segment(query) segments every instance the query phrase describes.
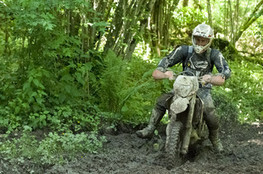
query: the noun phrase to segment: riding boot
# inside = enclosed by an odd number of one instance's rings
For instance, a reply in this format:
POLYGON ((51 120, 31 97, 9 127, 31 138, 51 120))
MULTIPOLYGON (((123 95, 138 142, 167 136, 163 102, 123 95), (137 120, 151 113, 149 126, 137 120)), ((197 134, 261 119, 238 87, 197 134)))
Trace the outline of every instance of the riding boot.
POLYGON ((217 128, 216 130, 209 130, 209 138, 213 146, 214 150, 218 152, 222 152, 223 150, 223 146, 218 136, 219 132, 217 128))
POLYGON ((141 138, 149 138, 153 136, 154 130, 155 130, 158 123, 159 123, 163 116, 165 112, 164 113, 160 111, 156 110, 158 109, 154 109, 153 108, 152 113, 148 126, 143 129, 136 132, 137 136, 141 138))

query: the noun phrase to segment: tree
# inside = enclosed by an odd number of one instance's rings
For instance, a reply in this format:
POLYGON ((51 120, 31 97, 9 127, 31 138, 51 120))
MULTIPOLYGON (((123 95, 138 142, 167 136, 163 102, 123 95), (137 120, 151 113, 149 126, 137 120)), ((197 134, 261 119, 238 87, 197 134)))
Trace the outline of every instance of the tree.
POLYGON ((107 37, 107 42, 105 46, 105 50, 113 49, 116 54, 126 59, 130 59, 136 45, 140 39, 139 39, 144 31, 147 24, 148 18, 152 10, 156 0, 149 0, 151 1, 143 0, 135 0, 131 1, 125 0, 120 0, 117 5, 115 12, 107 37))
POLYGON ((233 42, 234 28, 234 24, 233 17, 232 12, 233 14, 232 9, 232 4, 230 0, 228 0, 228 4, 229 10, 230 15, 228 16, 230 19, 230 23, 231 33, 230 34, 231 42, 233 42))
POLYGON ((249 26, 253 24, 263 13, 263 8, 262 3, 263 5, 263 0, 261 0, 256 6, 250 15, 241 26, 240 28, 234 35, 232 43, 235 44, 239 39, 242 35, 245 30, 249 28, 249 26))
POLYGON ((210 0, 207 0, 207 4, 208 18, 208 22, 211 27, 213 26, 212 23, 212 16, 211 7, 210 0))
POLYGON ((167 0, 157 0, 154 6, 154 8, 152 12, 152 16, 150 26, 151 26, 151 30, 152 36, 151 34, 152 46, 155 48, 157 55, 161 56, 161 50, 163 47, 167 47, 169 46, 169 42, 171 23, 173 12, 177 7, 179 0, 165 1, 167 0))

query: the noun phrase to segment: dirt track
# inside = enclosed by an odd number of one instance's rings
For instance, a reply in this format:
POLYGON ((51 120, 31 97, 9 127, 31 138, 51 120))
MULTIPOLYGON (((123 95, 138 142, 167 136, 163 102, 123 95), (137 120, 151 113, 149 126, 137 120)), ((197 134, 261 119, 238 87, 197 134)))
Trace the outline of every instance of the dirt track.
POLYGON ((93 155, 88 155, 79 159, 79 161, 68 164, 62 167, 58 167, 54 166, 46 171, 48 173, 96 173, 113 173, 117 174, 126 173, 151 174, 182 173, 209 173, 213 174, 218 173, 258 173, 258 174, 263 172, 263 126, 255 125, 244 126, 236 125, 234 126, 226 125, 221 131, 222 140, 225 150, 222 154, 217 154, 211 151, 211 146, 209 141, 206 142, 199 154, 194 157, 196 158, 191 158, 182 165, 178 166, 171 170, 167 170, 165 166, 165 161, 162 155, 162 151, 157 149, 157 147, 153 144, 158 143, 162 148, 164 137, 155 137, 150 140, 139 139, 133 132, 126 131, 130 133, 120 133, 116 135, 107 135, 108 142, 105 144, 104 149, 101 153, 93 155))
MULTIPOLYGON (((84 174, 88 173, 97 174, 112 174, 110 173, 119 174, 126 173, 133 174, 166 174, 170 173, 183 174, 188 173, 213 174, 218 173, 223 174, 250 173, 258 174, 263 172, 263 125, 249 125, 245 126, 237 125, 228 125, 222 124, 221 134, 222 140, 225 150, 223 153, 219 154, 212 152, 210 142, 207 141, 199 152, 194 158, 189 158, 182 166, 177 166, 171 170, 166 169, 162 150, 158 150, 156 143, 159 144, 159 149, 162 148, 165 136, 160 137, 156 136, 150 140, 141 139, 136 136, 132 130, 123 131, 115 135, 111 134, 105 134, 107 140, 102 151, 97 154, 80 155, 77 161, 71 162, 62 166, 33 166, 35 173, 62 174, 84 174)), ((29 171, 30 166, 24 166, 25 170, 23 171, 29 171)), ((0 168, 4 169, 1 163, 0 168)))

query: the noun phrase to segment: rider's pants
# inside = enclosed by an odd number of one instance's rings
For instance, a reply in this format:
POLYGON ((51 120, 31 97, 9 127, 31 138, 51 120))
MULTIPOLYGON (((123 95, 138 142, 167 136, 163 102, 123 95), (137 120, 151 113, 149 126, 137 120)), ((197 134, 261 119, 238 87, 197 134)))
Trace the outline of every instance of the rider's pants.
MULTIPOLYGON (((197 93, 197 95, 201 98, 204 103, 204 118, 208 127, 209 130, 217 130, 219 127, 219 121, 215 113, 215 107, 213 103, 213 100, 210 93, 211 89, 205 88, 200 88, 197 93)), ((166 110, 169 109, 170 103, 171 105, 171 100, 174 94, 173 92, 169 92, 169 93, 162 94, 157 100, 155 107, 156 110, 160 112, 158 113, 165 113, 166 110)))

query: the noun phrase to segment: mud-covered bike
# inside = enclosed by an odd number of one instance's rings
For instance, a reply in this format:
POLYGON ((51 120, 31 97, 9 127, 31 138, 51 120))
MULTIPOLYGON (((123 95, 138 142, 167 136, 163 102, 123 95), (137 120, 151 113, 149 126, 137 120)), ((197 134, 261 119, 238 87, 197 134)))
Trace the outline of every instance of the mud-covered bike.
POLYGON ((189 147, 191 147, 205 139, 207 131, 206 125, 203 116, 203 111, 204 105, 202 100, 197 96, 197 92, 201 84, 199 78, 195 76, 187 76, 182 74, 177 76, 174 82, 173 87, 174 95, 171 100, 171 104, 168 112, 169 118, 169 122, 166 128, 166 134, 165 153, 167 160, 167 168, 173 168, 175 164, 180 162, 185 155, 189 152, 189 147))

